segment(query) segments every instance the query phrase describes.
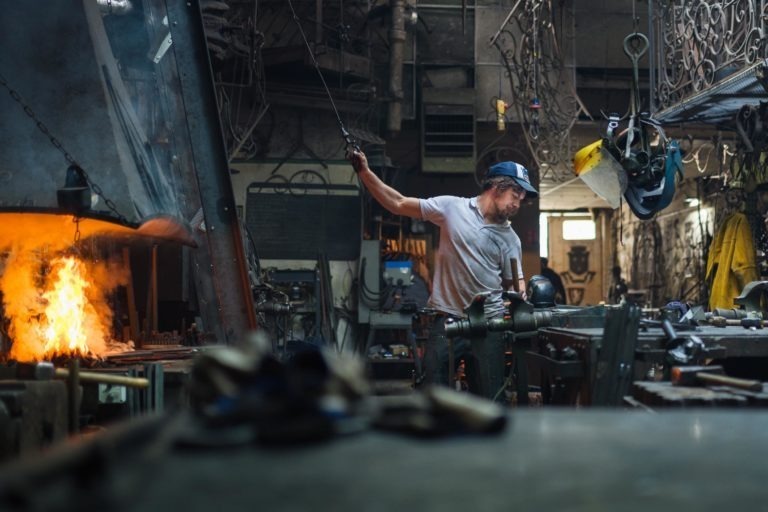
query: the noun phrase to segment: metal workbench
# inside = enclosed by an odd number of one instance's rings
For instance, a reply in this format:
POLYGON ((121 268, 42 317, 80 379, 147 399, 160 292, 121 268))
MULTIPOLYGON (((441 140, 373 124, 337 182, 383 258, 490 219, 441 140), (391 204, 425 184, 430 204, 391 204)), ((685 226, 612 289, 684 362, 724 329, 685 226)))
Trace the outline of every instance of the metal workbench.
POLYGON ((516 510, 557 511, 682 511, 760 510, 765 509, 768 444, 768 412, 679 411, 656 414, 600 409, 548 409, 511 411, 509 427, 499 435, 422 440, 372 430, 316 444, 272 447, 249 444, 227 448, 189 449, 175 442, 187 418, 143 424, 72 447, 68 458, 55 453, 28 463, 0 469, 0 510, 182 510, 186 512, 219 510, 340 511, 487 511, 516 510))
MULTIPOLYGON (((621 341, 604 339, 604 328, 569 328, 547 327, 539 330, 526 352, 527 367, 533 378, 540 375, 545 386, 556 381, 561 386, 559 396, 549 397, 556 403, 572 404, 577 402, 583 405, 593 404, 592 399, 602 386, 616 386, 615 379, 605 377, 605 368, 601 367, 601 351, 614 347, 610 343, 620 343, 621 341)), ((709 358, 728 363, 737 360, 768 357, 768 329, 751 330, 735 326, 723 327, 700 326, 691 331, 679 331, 679 335, 694 334, 702 340, 710 353, 709 358)), ((652 363, 664 363, 666 338, 660 327, 639 328, 631 361, 625 361, 627 381, 641 380, 652 363)), ((599 405, 607 405, 598 401, 599 405)))

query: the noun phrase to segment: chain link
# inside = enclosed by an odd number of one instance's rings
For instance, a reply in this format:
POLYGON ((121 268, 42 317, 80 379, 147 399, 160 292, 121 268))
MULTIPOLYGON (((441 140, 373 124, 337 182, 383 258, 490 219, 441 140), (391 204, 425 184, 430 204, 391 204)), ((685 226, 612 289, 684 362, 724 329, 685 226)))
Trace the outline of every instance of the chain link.
MULTIPOLYGON (((6 89, 11 97, 23 110, 26 115, 33 120, 36 126, 49 140, 54 147, 61 152, 67 162, 71 165, 77 166, 81 171, 83 176, 91 189, 95 193, 101 198, 112 213, 123 223, 128 224, 129 222, 126 217, 119 212, 114 202, 106 197, 100 187, 94 182, 93 182, 88 174, 77 162, 71 154, 64 148, 62 143, 53 135, 45 124, 38 118, 33 110, 23 99, 19 93, 10 86, 4 76, 0 73, 0 85, 6 89)), ((78 230, 76 234, 77 239, 79 239, 79 219, 78 222, 78 230)))
POLYGON ((76 245, 80 240, 81 239, 80 222, 81 218, 78 216, 74 216, 72 221, 76 224, 75 225, 74 244, 76 245))

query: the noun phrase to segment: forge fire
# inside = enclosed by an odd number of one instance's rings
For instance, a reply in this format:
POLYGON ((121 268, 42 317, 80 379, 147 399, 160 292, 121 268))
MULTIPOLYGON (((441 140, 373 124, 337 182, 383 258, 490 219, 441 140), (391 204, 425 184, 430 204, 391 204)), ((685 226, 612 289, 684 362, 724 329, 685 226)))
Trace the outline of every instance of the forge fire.
POLYGON ((43 250, 25 250, 17 249, 10 252, 5 260, 0 279, 0 289, 2 293, 5 319, 8 323, 8 334, 12 341, 10 357, 19 361, 33 361, 48 360, 61 357, 99 357, 108 352, 112 343, 112 328, 113 312, 109 304, 108 298, 115 288, 127 282, 128 274, 120 262, 108 261, 93 261, 70 254, 47 255, 43 250))

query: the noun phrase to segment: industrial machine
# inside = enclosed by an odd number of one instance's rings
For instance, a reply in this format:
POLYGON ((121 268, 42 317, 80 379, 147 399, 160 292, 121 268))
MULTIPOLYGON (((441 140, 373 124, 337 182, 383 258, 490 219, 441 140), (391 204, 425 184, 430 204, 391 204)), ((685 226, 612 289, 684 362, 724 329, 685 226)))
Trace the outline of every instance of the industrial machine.
POLYGON ((402 256, 382 261, 382 242, 378 240, 363 240, 361 250, 358 283, 358 321, 367 331, 364 344, 358 351, 369 358, 374 376, 385 378, 398 378, 409 379, 422 373, 418 353, 415 317, 425 304, 427 292, 422 281, 416 277, 412 261, 402 256))

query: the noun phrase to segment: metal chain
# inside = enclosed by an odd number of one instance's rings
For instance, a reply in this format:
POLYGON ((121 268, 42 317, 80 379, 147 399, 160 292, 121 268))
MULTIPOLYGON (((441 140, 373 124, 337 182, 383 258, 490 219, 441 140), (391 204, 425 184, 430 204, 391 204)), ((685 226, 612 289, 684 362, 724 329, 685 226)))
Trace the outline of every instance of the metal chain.
POLYGON ((64 148, 62 143, 53 135, 45 124, 38 118, 33 110, 23 99, 19 93, 10 86, 4 76, 0 73, 0 85, 6 89, 11 97, 23 110, 26 115, 34 121, 36 126, 49 140, 54 147, 61 152, 67 162, 71 165, 77 166, 81 171, 83 176, 90 187, 104 202, 111 212, 123 223, 129 223, 126 217, 119 212, 114 202, 107 198, 100 187, 94 182, 91 179, 87 172, 81 167, 70 153, 64 148))
POLYGON ((74 244, 77 244, 80 240, 81 238, 80 223, 81 218, 77 215, 73 217, 73 221, 75 224, 74 244))

